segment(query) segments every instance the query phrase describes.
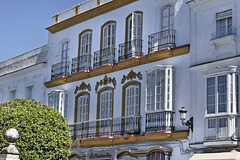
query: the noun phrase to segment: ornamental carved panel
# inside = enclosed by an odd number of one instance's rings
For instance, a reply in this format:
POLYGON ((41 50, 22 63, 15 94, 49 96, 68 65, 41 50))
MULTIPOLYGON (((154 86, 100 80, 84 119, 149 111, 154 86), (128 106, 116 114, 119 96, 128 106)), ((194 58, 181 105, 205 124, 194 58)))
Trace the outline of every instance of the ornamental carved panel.
POLYGON ((140 80, 142 80, 142 74, 139 72, 137 73, 132 70, 131 70, 127 76, 125 75, 123 75, 123 77, 121 81, 121 84, 124 84, 126 80, 130 80, 138 78, 140 80))
POLYGON ((84 90, 88 89, 88 91, 91 91, 91 87, 89 83, 88 85, 84 82, 82 82, 80 86, 76 86, 74 93, 77 94, 78 91, 84 90))
POLYGON ((98 82, 96 82, 95 89, 96 93, 97 93, 99 86, 106 85, 112 83, 114 87, 115 90, 116 86, 116 79, 115 78, 107 77, 107 75, 105 75, 105 77, 101 80, 98 82))

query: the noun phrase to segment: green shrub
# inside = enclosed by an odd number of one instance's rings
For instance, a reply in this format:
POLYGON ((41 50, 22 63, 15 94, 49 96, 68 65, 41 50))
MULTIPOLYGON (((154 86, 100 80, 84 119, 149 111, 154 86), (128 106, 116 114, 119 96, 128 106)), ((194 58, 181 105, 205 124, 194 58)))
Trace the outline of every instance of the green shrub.
POLYGON ((17 148, 21 154, 19 156, 21 160, 40 160, 44 159, 57 160, 62 160, 66 159, 70 153, 71 138, 69 129, 67 121, 62 116, 59 112, 52 108, 39 102, 23 99, 16 99, 0 104, 0 128, 2 128, 0 131, 0 149, 4 148, 7 142, 4 137, 6 130, 10 128, 14 128, 18 130, 19 134, 19 138, 16 143, 17 148))

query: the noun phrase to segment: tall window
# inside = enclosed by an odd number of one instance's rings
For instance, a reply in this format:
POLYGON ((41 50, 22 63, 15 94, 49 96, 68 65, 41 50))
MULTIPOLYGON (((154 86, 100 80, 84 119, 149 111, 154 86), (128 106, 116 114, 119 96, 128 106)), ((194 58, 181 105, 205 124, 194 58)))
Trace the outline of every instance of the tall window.
POLYGON ((113 124, 111 117, 112 119, 113 109, 113 90, 111 89, 105 88, 101 90, 100 90, 98 94, 98 104, 97 119, 99 119, 99 121, 97 125, 97 132, 98 136, 108 136, 112 134, 112 122, 113 124))
POLYGON ((68 54, 69 46, 69 42, 67 41, 66 43, 65 41, 62 45, 62 62, 67 62, 68 60, 68 54))
POLYGON ((27 87, 26 88, 26 99, 33 100, 33 86, 29 86, 27 87))
POLYGON ((76 135, 82 137, 86 137, 88 133, 88 129, 89 123, 88 124, 89 116, 89 94, 81 94, 77 99, 77 110, 74 110, 77 112, 76 117, 77 122, 81 122, 83 123, 78 123, 76 127, 76 135))
POLYGON ((92 39, 92 31, 90 30, 86 30, 82 32, 79 36, 79 55, 78 60, 80 62, 74 65, 77 65, 78 71, 87 70, 91 69, 91 55, 92 39))
POLYGON ((226 10, 228 11, 221 12, 216 14, 216 23, 217 27, 216 31, 217 33, 216 38, 221 37, 232 34, 232 10, 226 10))
POLYGON ((114 63, 115 59, 115 28, 116 22, 114 21, 115 22, 109 21, 111 22, 107 22, 107 24, 103 25, 102 30, 101 52, 101 60, 100 58, 102 65, 104 65, 110 63, 114 63))
POLYGON ((170 29, 173 29, 174 27, 174 7, 170 5, 166 5, 168 6, 163 7, 161 11, 161 29, 162 31, 170 29))
POLYGON ((61 90, 53 91, 52 92, 48 94, 48 104, 49 106, 54 108, 58 111, 66 118, 67 118, 67 110, 68 98, 68 94, 65 92, 61 90))
POLYGON ((126 116, 135 115, 139 115, 139 86, 134 84, 135 85, 131 85, 126 88, 125 101, 125 114, 126 116))
POLYGON ((142 39, 142 12, 133 12, 127 19, 127 41, 131 41, 137 39, 142 39))
POLYGON ((134 12, 127 17, 126 28, 127 26, 126 40, 127 44, 125 44, 126 49, 125 49, 127 52, 127 54, 129 57, 140 56, 142 51, 141 52, 142 46, 142 29, 143 17, 143 13, 141 12, 134 12), (130 54, 132 55, 129 55, 130 54))
POLYGON ((113 47, 114 49, 115 41, 115 23, 112 22, 107 24, 102 28, 103 35, 102 40, 102 49, 111 48, 113 47))
POLYGON ((139 124, 140 106, 140 83, 136 81, 131 81, 129 82, 123 86, 123 97, 122 95, 123 100, 122 113, 122 117, 126 117, 123 119, 122 120, 122 124, 126 124, 124 125, 122 125, 122 132, 124 129, 124 133, 138 133, 140 128, 139 129, 139 124), (125 125, 125 129, 124 127, 125 125))
POLYGON ((88 105, 89 101, 89 96, 87 95, 83 95, 78 98, 78 103, 77 114, 78 112, 77 117, 77 122, 78 122, 88 121, 88 113, 89 103, 88 105))
POLYGON ((100 119, 108 118, 112 118, 112 90, 107 90, 103 91, 100 95, 100 119))
POLYGON ((80 35, 81 44, 80 47, 80 56, 83 55, 91 55, 91 44, 92 38, 91 31, 87 31, 81 34, 80 35))

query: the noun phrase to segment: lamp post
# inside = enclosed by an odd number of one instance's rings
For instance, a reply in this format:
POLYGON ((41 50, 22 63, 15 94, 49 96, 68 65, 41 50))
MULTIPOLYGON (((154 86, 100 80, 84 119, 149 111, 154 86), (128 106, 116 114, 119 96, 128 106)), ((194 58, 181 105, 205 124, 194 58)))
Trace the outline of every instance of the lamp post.
POLYGON ((182 125, 184 126, 188 126, 188 129, 191 129, 192 133, 193 131, 193 117, 192 117, 188 120, 185 122, 183 121, 186 119, 186 115, 187 111, 183 106, 179 111, 180 115, 180 120, 182 121, 182 125))

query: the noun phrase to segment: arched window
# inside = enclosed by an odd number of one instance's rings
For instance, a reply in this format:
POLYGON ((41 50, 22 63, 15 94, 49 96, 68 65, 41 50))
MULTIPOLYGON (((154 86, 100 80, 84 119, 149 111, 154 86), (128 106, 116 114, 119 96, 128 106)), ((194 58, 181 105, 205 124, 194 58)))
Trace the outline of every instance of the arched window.
POLYGON ((174 27, 174 7, 170 5, 166 5, 168 6, 163 7, 161 11, 161 30, 163 31, 171 29, 175 28, 174 27))
POLYGON ((90 97, 89 93, 85 92, 81 92, 83 93, 79 93, 76 97, 75 112, 76 133, 76 137, 78 137, 83 138, 88 137, 89 119, 89 109, 90 97))
POLYGON ((68 56, 69 46, 69 42, 67 41, 63 43, 62 46, 62 55, 61 59, 62 57, 62 62, 67 62, 68 60, 68 56))
POLYGON ((123 128, 122 126, 122 132, 124 128, 124 134, 133 133, 138 133, 140 128, 139 124, 140 106, 140 99, 141 85, 139 82, 135 81, 130 81, 132 82, 129 82, 123 86, 123 94, 122 99, 123 97, 122 117, 125 117, 122 121, 125 127, 123 128))
POLYGON ((83 55, 91 55, 91 48, 92 34, 90 30, 85 31, 84 33, 80 34, 80 56, 83 55))
POLYGON ((97 126, 97 136, 110 136, 112 133, 112 128, 113 106, 113 89, 109 87, 106 87, 102 89, 98 92, 98 100, 97 119, 99 120, 97 126))
POLYGON ((91 56, 92 38, 92 30, 86 29, 88 30, 85 30, 79 34, 79 42, 78 57, 72 59, 72 73, 78 72, 86 70, 90 70, 91 68, 91 56))
POLYGON ((125 43, 119 45, 119 61, 133 57, 142 55, 142 32, 143 16, 143 12, 139 11, 136 11, 132 13, 126 18, 126 28, 125 43))
POLYGON ((147 154, 147 160, 170 160, 170 153, 164 153, 163 151, 159 150, 155 150, 151 151, 151 152, 147 154))

